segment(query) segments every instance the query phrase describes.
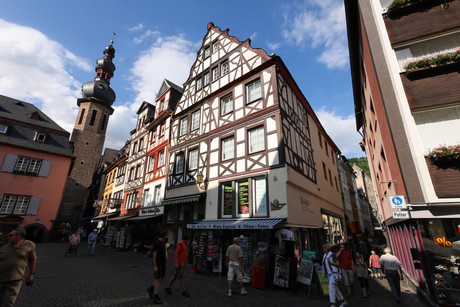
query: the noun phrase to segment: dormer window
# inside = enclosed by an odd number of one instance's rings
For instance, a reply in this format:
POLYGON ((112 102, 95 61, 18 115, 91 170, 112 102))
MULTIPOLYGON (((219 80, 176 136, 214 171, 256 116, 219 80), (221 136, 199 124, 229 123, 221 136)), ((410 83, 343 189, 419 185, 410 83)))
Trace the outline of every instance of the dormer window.
POLYGON ((6 124, 0 124, 0 134, 6 134, 8 129, 8 125, 6 124))
POLYGON ((34 139, 34 141, 43 142, 45 142, 46 138, 46 134, 42 132, 38 132, 38 130, 35 134, 34 139))

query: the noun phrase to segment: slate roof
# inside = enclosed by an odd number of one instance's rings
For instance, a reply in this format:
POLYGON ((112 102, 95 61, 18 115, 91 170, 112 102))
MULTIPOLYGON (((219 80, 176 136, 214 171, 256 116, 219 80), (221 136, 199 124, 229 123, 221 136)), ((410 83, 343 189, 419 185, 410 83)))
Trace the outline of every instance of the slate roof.
POLYGON ((1 95, 0 96, 0 125, 8 125, 7 133, 0 133, 0 144, 5 144, 29 149, 39 151, 51 153, 60 155, 73 157, 72 146, 69 140, 70 133, 63 129, 44 113, 32 104, 1 95), (46 137, 44 142, 34 140, 36 132, 45 133, 46 137))

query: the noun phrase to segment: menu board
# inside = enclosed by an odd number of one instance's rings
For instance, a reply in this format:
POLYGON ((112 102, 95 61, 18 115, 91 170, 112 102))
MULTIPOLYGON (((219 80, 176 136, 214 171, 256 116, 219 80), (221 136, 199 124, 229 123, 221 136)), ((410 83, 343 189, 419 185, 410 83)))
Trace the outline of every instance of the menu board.
POLYGON ((238 185, 238 214, 249 214, 249 194, 248 183, 247 181, 245 182, 240 182, 238 185))
POLYGON ((230 217, 233 213, 233 189, 231 185, 224 185, 223 188, 223 214, 226 215, 230 215, 230 217))

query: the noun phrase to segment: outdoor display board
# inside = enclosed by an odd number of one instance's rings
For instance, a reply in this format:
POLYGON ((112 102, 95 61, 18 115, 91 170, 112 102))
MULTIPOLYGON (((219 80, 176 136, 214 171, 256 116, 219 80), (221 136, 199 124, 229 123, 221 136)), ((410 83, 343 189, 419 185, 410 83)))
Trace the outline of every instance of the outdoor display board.
POLYGON ((314 265, 312 261, 306 259, 302 259, 301 262, 298 275, 297 276, 297 281, 298 281, 309 286, 311 285, 313 277, 314 271, 314 265))

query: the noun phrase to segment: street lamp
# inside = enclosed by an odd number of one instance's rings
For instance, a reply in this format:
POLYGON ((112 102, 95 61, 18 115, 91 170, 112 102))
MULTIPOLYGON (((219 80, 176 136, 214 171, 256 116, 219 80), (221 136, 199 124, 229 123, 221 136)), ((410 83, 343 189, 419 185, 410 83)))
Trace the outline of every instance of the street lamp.
POLYGON ((197 182, 200 189, 205 190, 207 189, 208 181, 208 179, 204 177, 204 176, 201 171, 199 171, 196 177, 196 182, 197 182))

